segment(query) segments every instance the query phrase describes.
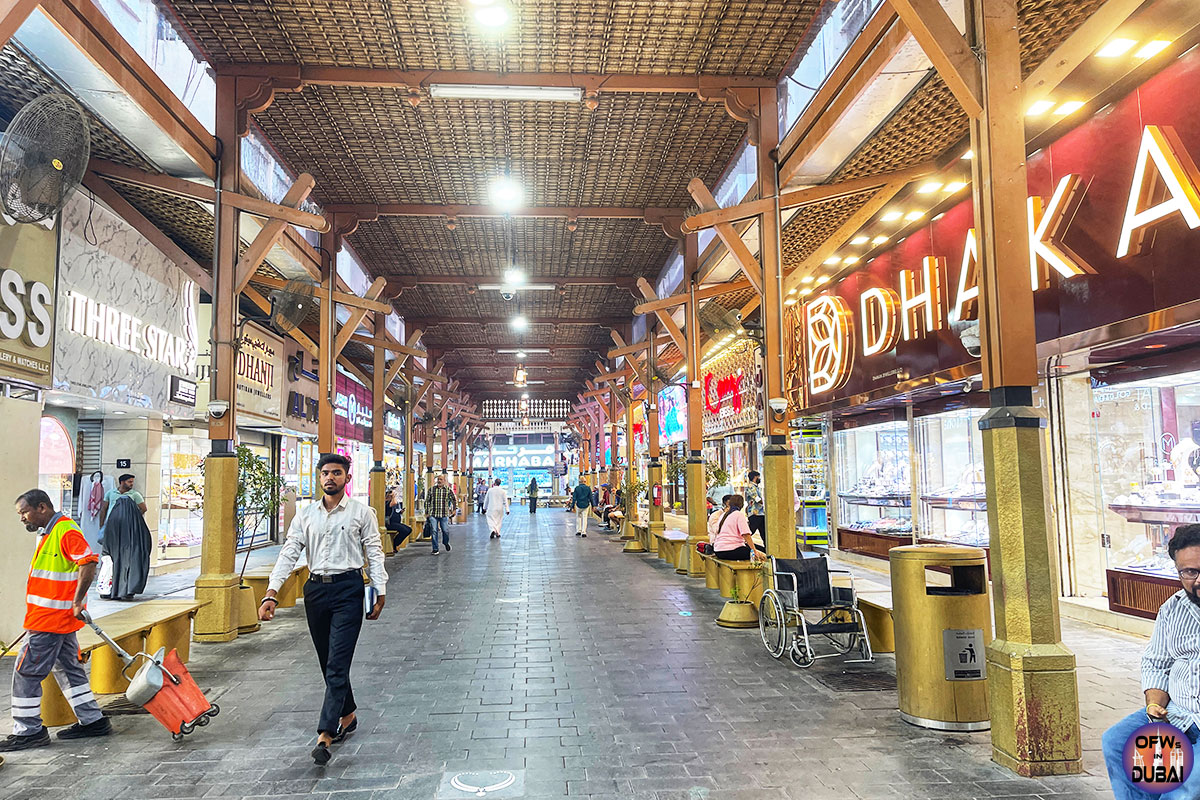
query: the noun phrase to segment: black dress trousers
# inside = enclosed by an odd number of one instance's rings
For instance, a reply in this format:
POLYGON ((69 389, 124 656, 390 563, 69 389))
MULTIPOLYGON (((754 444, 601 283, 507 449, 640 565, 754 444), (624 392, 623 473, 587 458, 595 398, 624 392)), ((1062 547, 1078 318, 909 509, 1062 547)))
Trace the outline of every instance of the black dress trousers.
POLYGON ((304 586, 304 604, 308 626, 325 682, 326 688, 317 731, 336 734, 340 718, 355 711, 356 707, 350 682, 351 663, 364 618, 364 585, 361 571, 352 571, 335 576, 332 582, 324 583, 316 576, 309 579, 304 586))

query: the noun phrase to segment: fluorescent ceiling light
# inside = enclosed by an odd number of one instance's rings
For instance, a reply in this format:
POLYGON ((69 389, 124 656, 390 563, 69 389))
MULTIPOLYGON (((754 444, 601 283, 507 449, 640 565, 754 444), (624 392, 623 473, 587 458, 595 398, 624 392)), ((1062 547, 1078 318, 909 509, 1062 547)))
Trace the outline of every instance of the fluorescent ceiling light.
POLYGON ((555 284, 480 284, 477 288, 482 291, 518 291, 522 290, 539 291, 548 291, 556 289, 555 284))
POLYGON ((530 354, 535 353, 542 354, 546 354, 550 353, 550 350, 546 348, 507 348, 505 349, 498 349, 495 351, 499 354, 530 354))
POLYGON ((490 4, 477 8, 473 14, 477 22, 484 26, 492 28, 499 28, 505 26, 510 20, 511 16, 507 8, 502 5, 496 4, 490 4))
POLYGON ((1082 101, 1067 101, 1058 106, 1054 111, 1055 116, 1065 116, 1075 112, 1086 104, 1082 101))
POLYGON ((1142 59, 1146 59, 1150 58, 1166 49, 1171 43, 1165 40, 1153 40, 1141 48, 1134 54, 1136 58, 1142 59))
POLYGON ((815 279, 810 275, 801 278, 801 284, 811 284, 815 279))
POLYGON ((536 86, 470 84, 431 84, 429 88, 430 96, 435 99, 460 99, 538 101, 578 103, 582 101, 583 91, 582 87, 558 87, 536 86))
POLYGON ((921 194, 927 194, 935 192, 942 188, 943 184, 937 181, 932 181, 922 184, 916 191, 921 194))
POLYGON ((783 305, 786 307, 791 307, 797 305, 797 300, 793 297, 789 297, 784 301, 783 305))
POLYGON ((877 246, 885 243, 888 241, 889 237, 882 235, 880 235, 873 238, 872 240, 872 244, 877 246))
MULTIPOLYGON (((527 385, 541 385, 546 383, 542 380, 527 380, 521 384, 522 386, 527 385)), ((506 382, 507 385, 518 385, 512 380, 506 382)))
POLYGON ((503 211, 512 211, 520 207, 524 201, 524 191, 519 183, 508 176, 495 179, 489 189, 489 195, 493 205, 503 211))
POLYGON ((823 285, 827 284, 831 280, 830 276, 826 275, 821 275, 816 281, 816 285, 823 285))
POLYGON ((915 221, 925 217, 924 211, 914 210, 907 213, 904 217, 905 220, 911 221, 915 221))
POLYGON ((890 222, 901 219, 903 215, 900 211, 889 211, 880 217, 881 221, 890 222))
POLYGON ((1027 116, 1039 116, 1049 111, 1054 108, 1056 104, 1055 101, 1049 100, 1039 100, 1030 106, 1027 112, 1027 116))
POLYGON ((859 262, 859 258, 855 256, 850 256, 845 259, 843 263, 846 265, 853 265, 859 262))
POLYGON ((943 187, 944 192, 955 193, 961 190, 967 186, 967 183, 962 181, 952 181, 943 187))
POLYGON ((794 295, 798 292, 796 288, 792 288, 787 293, 789 296, 794 295))
POLYGON ((837 265, 841 263, 841 258, 836 256, 832 256, 825 260, 824 264, 829 265, 837 265))
POLYGON ((800 295, 803 296, 807 296, 811 294, 812 294, 813 290, 812 288, 806 288, 802 290, 801 289, 800 295))
POLYGON ((852 239, 850 243, 853 245, 860 245, 865 244, 869 241, 869 237, 865 235, 859 235, 852 239))
POLYGON ((526 277, 523 271, 515 268, 510 268, 505 270, 504 275, 504 282, 511 285, 520 285, 526 282, 526 277))
POLYGON ((1138 43, 1134 40, 1122 38, 1115 38, 1103 46, 1096 54, 1097 57, 1104 58, 1115 58, 1124 55, 1138 43))

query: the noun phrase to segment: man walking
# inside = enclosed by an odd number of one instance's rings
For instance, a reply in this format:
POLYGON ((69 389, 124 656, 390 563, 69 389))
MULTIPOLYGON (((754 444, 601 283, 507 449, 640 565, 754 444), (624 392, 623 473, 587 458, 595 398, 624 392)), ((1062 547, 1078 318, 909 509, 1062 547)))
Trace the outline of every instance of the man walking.
POLYGON ((575 511, 577 520, 577 536, 586 538, 586 534, 589 512, 593 499, 592 490, 587 485, 585 479, 581 476, 578 484, 573 491, 572 495, 571 506, 575 511))
POLYGON ((448 528, 449 520, 456 515, 456 499, 454 494, 447 484, 445 473, 437 475, 435 484, 427 490, 425 501, 425 511, 427 519, 432 521, 430 531, 432 542, 432 552, 435 556, 439 553, 438 530, 440 526, 442 541, 447 552, 451 551, 448 528))
POLYGON ((761 474, 757 471, 749 471, 748 477, 749 482, 745 491, 746 513, 751 533, 757 532, 761 536, 764 553, 768 542, 765 524, 765 508, 761 488, 761 474))
POLYGON ((109 735, 112 731, 111 724, 101 711, 90 689, 87 674, 81 663, 76 632, 81 628, 87 592, 95 576, 98 557, 89 547, 78 525, 70 517, 56 511, 48 495, 43 490, 33 489, 22 494, 16 501, 16 510, 27 531, 41 532, 27 582, 26 612, 24 620, 25 640, 19 652, 13 676, 12 699, 13 734, 0 743, 0 752, 18 751, 47 745, 51 742, 40 716, 42 681, 52 672, 79 721, 56 735, 60 739, 75 739, 109 735))
POLYGON ((364 554, 375 600, 367 619, 378 619, 384 607, 387 577, 376 514, 369 506, 346 496, 346 485, 350 478, 350 459, 337 454, 324 454, 317 464, 324 495, 320 503, 311 503, 295 515, 269 580, 266 595, 259 608, 259 620, 271 621, 277 606, 277 594, 304 550, 311 575, 303 589, 306 618, 326 686, 317 732, 319 741, 311 753, 316 765, 323 766, 331 760, 330 745, 343 739, 357 729, 356 706, 350 681, 350 668, 363 620, 364 596, 363 576, 364 554))

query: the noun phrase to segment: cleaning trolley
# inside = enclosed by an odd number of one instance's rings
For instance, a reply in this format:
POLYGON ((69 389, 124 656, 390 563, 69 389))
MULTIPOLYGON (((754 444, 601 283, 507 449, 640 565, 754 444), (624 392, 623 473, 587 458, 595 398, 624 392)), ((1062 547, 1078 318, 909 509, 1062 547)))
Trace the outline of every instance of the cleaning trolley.
POLYGON ((178 742, 198 727, 206 726, 219 712, 219 705, 209 702, 180 659, 175 648, 168 653, 162 647, 153 655, 143 652, 131 656, 112 639, 84 612, 82 618, 103 641, 116 652, 124 665, 126 673, 140 658, 145 660, 130 680, 125 696, 131 702, 144 708, 172 733, 174 740, 178 742))

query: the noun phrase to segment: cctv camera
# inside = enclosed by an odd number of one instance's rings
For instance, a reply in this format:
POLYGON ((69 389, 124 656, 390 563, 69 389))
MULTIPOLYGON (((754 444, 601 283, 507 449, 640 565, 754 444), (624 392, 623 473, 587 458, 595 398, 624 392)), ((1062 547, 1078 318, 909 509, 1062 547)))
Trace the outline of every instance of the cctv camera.
POLYGON ((772 411, 779 414, 786 412, 788 404, 786 399, 782 398, 771 398, 768 403, 772 411))
POLYGON ((501 294, 502 299, 506 301, 512 301, 516 295, 513 292, 507 291, 502 291, 501 294))
POLYGON ((230 406, 229 402, 215 400, 208 403, 208 414, 214 419, 222 419, 228 411, 230 406))

